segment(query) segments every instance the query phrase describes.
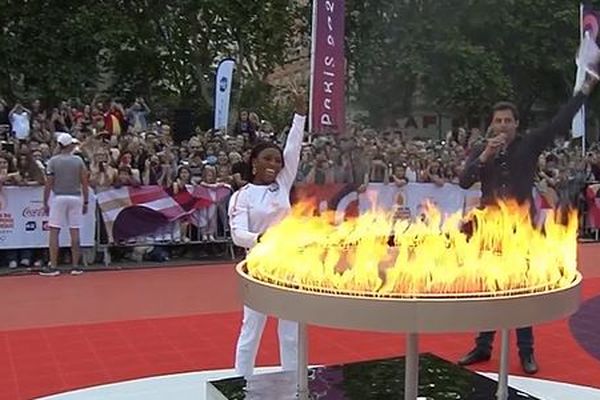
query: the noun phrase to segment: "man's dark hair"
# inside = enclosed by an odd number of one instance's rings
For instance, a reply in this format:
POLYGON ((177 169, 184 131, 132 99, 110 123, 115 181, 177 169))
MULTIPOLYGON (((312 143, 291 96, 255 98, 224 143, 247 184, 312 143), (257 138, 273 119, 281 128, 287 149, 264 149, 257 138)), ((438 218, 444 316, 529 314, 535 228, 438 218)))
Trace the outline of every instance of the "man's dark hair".
POLYGON ((517 122, 519 119, 519 112, 517 107, 514 103, 506 101, 502 101, 495 104, 492 108, 492 117, 498 111, 503 111, 508 110, 512 112, 513 116, 513 117, 517 122))

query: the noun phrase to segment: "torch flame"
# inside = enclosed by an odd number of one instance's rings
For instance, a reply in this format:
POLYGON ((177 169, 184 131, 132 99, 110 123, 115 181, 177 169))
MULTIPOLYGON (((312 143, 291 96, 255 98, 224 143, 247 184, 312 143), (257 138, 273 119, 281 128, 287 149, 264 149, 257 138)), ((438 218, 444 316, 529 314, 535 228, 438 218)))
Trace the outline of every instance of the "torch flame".
POLYGON ((390 212, 372 211, 336 225, 333 212, 315 216, 307 203, 296 206, 288 217, 265 233, 261 241, 247 256, 248 272, 257 279, 303 290, 353 295, 404 297, 494 296, 516 293, 529 293, 555 289, 571 285, 577 274, 577 214, 575 210, 564 213, 550 211, 542 227, 536 228, 530 223, 529 206, 505 201, 494 207, 471 211, 465 218, 461 213, 445 216, 433 206, 427 206, 422 217, 416 221, 396 220, 390 212), (471 221, 472 231, 466 235, 462 227, 466 221, 471 221))

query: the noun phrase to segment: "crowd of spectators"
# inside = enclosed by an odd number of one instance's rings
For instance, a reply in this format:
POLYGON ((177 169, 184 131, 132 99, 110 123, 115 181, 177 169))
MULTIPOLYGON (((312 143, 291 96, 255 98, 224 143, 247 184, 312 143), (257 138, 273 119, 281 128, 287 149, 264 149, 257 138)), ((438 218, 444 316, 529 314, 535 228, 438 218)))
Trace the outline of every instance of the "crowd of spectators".
MULTIPOLYGON (((195 130, 188 138, 176 144, 169 123, 152 119, 152 110, 143 98, 139 97, 128 106, 96 97, 88 104, 63 101, 56 107, 44 105, 37 99, 26 105, 19 102, 8 104, 0 98, 0 185, 39 185, 44 183, 46 164, 55 151, 55 137, 62 132, 69 132, 77 141, 77 151, 88 165, 91 185, 96 190, 123 186, 158 185, 178 191, 185 185, 228 185, 235 191, 247 183, 250 173, 248 162, 252 146, 259 140, 272 140, 284 144, 287 131, 276 133, 270 123, 261 120, 257 114, 243 111, 230 131, 195 130)), ((381 183, 400 186, 413 182, 432 183, 439 186, 457 183, 459 175, 473 145, 487 136, 478 128, 454 128, 442 140, 406 137, 400 128, 377 130, 351 123, 347 134, 335 136, 316 136, 306 142, 302 150, 297 182, 312 184, 353 184, 363 191, 368 183, 381 183)), ((546 151, 540 158, 536 187, 553 201, 577 203, 585 182, 600 180, 600 158, 594 146, 583 158, 580 149, 563 139, 558 139, 555 147, 546 151)), ((204 239, 212 239, 212 233, 202 235, 204 239)))

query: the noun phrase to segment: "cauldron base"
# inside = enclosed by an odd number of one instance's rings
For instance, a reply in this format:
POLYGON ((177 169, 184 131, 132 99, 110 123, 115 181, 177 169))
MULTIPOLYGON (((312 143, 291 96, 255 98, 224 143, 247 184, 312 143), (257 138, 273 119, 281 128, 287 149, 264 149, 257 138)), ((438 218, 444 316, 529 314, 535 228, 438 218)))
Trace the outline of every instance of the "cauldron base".
MULTIPOLYGON (((404 357, 353 363, 334 366, 313 368, 309 372, 308 385, 312 398, 341 400, 348 399, 374 400, 379 399, 402 399, 404 395, 404 375, 405 361, 404 357)), ((497 382, 431 354, 421 354, 419 361, 419 398, 432 399, 490 400, 496 398, 497 382)), ((274 372, 255 376, 248 384, 243 378, 234 378, 208 382, 208 400, 296 400, 296 372, 274 372), (244 390, 247 384, 248 391, 244 390)), ((518 390, 509 388, 508 400, 541 400, 518 390)))

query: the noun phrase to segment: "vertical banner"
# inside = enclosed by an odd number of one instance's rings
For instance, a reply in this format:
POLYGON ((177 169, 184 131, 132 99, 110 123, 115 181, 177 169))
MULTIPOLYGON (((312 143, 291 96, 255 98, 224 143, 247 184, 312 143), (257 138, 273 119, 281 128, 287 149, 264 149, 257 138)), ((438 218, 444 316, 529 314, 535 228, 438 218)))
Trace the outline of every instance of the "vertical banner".
POLYGON ((215 107, 214 130, 225 129, 228 127, 230 101, 232 84, 233 71, 235 63, 233 59, 224 59, 218 64, 215 85, 215 107))
MULTIPOLYGON (((600 25, 599 19, 599 13, 588 4, 584 5, 580 5, 580 47, 576 61, 577 67, 575 87, 575 92, 580 88, 584 81, 586 73, 586 66, 590 56, 596 49, 595 43, 597 39, 600 25)), ((572 136, 575 138, 583 138, 583 146, 585 149, 585 106, 584 105, 574 117, 572 125, 572 136)))
POLYGON ((345 130, 345 55, 344 51, 345 27, 345 0, 313 0, 312 52, 311 57, 311 101, 310 134, 331 133, 343 134, 345 130))

